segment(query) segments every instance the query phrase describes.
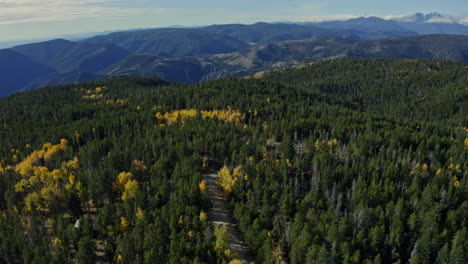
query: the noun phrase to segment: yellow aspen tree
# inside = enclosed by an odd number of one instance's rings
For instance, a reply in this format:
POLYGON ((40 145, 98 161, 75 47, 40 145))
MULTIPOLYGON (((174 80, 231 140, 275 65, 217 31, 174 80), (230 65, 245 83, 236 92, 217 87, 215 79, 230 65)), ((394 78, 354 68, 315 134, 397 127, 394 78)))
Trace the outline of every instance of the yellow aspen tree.
POLYGON ((207 222, 208 218, 208 216, 206 212, 202 211, 201 211, 199 215, 199 218, 201 222, 207 222))
POLYGON ((24 201, 26 210, 31 212, 32 210, 47 211, 61 208, 66 198, 66 192, 76 188, 76 175, 79 169, 79 161, 77 157, 72 160, 62 162, 59 168, 49 170, 50 164, 46 164, 56 153, 65 149, 68 143, 66 139, 62 139, 59 144, 55 145, 48 143, 44 144, 42 148, 33 152, 15 167, 15 171, 23 177, 15 186, 15 191, 24 193, 24 201))
POLYGON ((456 189, 457 188, 460 186, 460 182, 456 176, 454 176, 452 177, 453 185, 456 189))
POLYGON ((125 190, 125 185, 132 177, 133 176, 132 173, 128 172, 121 172, 117 177, 116 181, 114 182, 113 187, 121 192, 124 192, 125 190))
POLYGON ((188 233, 188 236, 191 241, 193 239, 195 234, 194 235, 194 231, 190 230, 188 233))
POLYGON ((130 224, 126 217, 121 217, 120 226, 122 231, 126 231, 129 228, 130 224))
POLYGON ((203 211, 201 211, 199 215, 199 219, 201 223, 202 228, 205 228, 207 225, 208 217, 207 213, 206 213, 203 211))
POLYGON ((201 193, 205 193, 206 189, 206 180, 202 180, 199 184, 199 189, 201 193))
POLYGON ((139 185, 137 181, 135 180, 131 180, 131 179, 127 181, 124 186, 124 191, 121 198, 122 198, 123 201, 136 198, 137 194, 139 190, 139 185))
POLYGON ((219 171, 218 176, 218 181, 219 185, 223 188, 224 196, 228 196, 232 193, 232 189, 234 185, 238 179, 242 174, 241 169, 241 167, 237 167, 233 170, 232 174, 227 166, 225 166, 219 171))
POLYGON ((136 216, 138 220, 142 220, 144 217, 144 211, 139 207, 138 207, 136 212, 136 216))
POLYGON ((220 256, 224 254, 224 250, 229 249, 229 241, 231 238, 231 236, 227 229, 227 225, 215 225, 214 230, 214 235, 216 239, 215 244, 215 250, 220 256))

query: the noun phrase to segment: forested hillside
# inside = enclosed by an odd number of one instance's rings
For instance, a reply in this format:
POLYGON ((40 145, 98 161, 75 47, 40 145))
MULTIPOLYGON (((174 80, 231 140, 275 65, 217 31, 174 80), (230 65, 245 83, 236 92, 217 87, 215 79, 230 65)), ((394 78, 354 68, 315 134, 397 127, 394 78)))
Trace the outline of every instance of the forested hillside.
POLYGON ((256 263, 419 263, 466 263, 468 259, 468 70, 467 64, 444 61, 342 59, 309 63, 298 67, 267 72, 249 77, 223 79, 190 85, 170 83, 157 78, 119 77, 98 81, 43 88, 29 93, 19 93, 0 100, 0 263, 236 263, 237 256, 229 250, 223 229, 212 225, 207 215, 211 202, 202 176, 210 170, 219 170, 219 183, 233 209, 232 213, 256 263))
POLYGON ((2 74, 0 76, 0 81, 2 84, 0 91, 0 97, 4 97, 20 90, 26 85, 37 78, 54 74, 54 70, 48 67, 38 63, 12 50, 6 49, 8 50, 0 50, 0 70, 2 74))
POLYGON ((242 40, 223 35, 218 34, 205 31, 198 28, 188 28, 184 29, 172 28, 164 28, 162 29, 153 29, 133 31, 116 32, 111 34, 92 37, 83 41, 85 43, 96 43, 117 45, 126 50, 132 53, 158 54, 163 53, 173 56, 194 56, 212 54, 227 53, 232 52, 250 47, 250 45, 242 40))
POLYGON ((128 74, 133 75, 156 76, 186 83, 195 83, 201 80, 209 80, 232 76, 240 76, 254 73, 259 71, 300 64, 308 61, 339 58, 374 58, 397 59, 405 58, 412 59, 432 59, 468 62, 468 37, 462 36, 431 35, 406 38, 397 38, 378 40, 359 40, 327 37, 288 41, 272 44, 259 45, 248 49, 226 54, 219 54, 201 57, 165 57, 146 54, 132 55, 106 68, 103 73, 109 76, 128 74))
POLYGON ((0 97, 9 95, 15 92, 31 90, 46 86, 94 80, 120 75, 153 76, 191 84, 198 82, 234 76, 248 75, 260 71, 300 64, 308 61, 339 58, 422 59, 432 59, 468 62, 468 36, 446 35, 433 35, 415 36, 401 32, 382 31, 370 39, 363 39, 356 30, 336 30, 289 24, 278 24, 258 23, 251 25, 215 25, 201 28, 181 29, 155 29, 120 32, 94 37, 80 42, 76 42, 60 39, 24 45, 0 51, 0 58, 5 57, 6 67, 1 77, 4 85, 0 86, 0 97), (24 74, 24 78, 17 77, 24 74))

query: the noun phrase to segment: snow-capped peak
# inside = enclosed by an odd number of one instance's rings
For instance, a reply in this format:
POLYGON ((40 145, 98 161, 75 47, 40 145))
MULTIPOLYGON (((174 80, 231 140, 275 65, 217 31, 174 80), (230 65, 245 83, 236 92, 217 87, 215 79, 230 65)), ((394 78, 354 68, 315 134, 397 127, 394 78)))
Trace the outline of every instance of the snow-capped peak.
MULTIPOLYGON (((403 22, 425 23, 461 23, 461 19, 452 16, 444 15, 434 12, 435 13, 426 14, 418 13, 407 16, 395 17, 391 19, 393 20, 403 22)), ((464 21, 467 22, 466 20, 468 20, 466 17, 464 21)))
POLYGON ((426 21, 424 22, 429 23, 458 23, 459 21, 460 20, 452 16, 442 15, 438 13, 431 13, 425 16, 426 21))
POLYGON ((468 26, 468 17, 462 19, 461 18, 460 23, 468 26))

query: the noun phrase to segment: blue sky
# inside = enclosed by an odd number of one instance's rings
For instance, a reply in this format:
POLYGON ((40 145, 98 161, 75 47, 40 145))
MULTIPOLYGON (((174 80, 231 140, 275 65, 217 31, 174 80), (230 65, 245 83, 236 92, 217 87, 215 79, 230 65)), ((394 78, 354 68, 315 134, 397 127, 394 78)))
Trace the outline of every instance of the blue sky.
POLYGON ((468 0, 314 0, 310 1, 298 0, 154 0, 15 0, 0 0, 0 41, 24 39, 30 39, 76 33, 149 27, 162 27, 174 25, 201 25, 235 23, 254 23, 260 21, 270 22, 279 21, 311 21, 325 19, 334 19, 376 15, 381 16, 404 15, 419 12, 438 12, 458 16, 468 16, 468 0))

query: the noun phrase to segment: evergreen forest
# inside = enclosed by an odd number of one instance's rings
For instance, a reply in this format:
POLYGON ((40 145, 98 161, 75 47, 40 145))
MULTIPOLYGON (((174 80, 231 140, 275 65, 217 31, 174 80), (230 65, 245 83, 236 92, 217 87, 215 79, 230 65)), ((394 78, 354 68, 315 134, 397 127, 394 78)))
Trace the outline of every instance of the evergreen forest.
POLYGON ((211 222, 208 215, 212 203, 203 174, 214 171, 219 172, 219 183, 237 226, 256 264, 293 264, 406 264, 468 264, 468 67, 465 63, 427 60, 338 59, 322 61, 260 73, 249 77, 234 77, 193 84, 181 84, 154 77, 120 76, 97 81, 49 87, 0 99, 0 263, 16 264, 71 263, 169 263, 174 264, 243 263, 229 247, 229 232, 211 222))

